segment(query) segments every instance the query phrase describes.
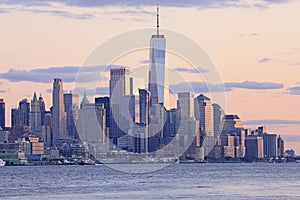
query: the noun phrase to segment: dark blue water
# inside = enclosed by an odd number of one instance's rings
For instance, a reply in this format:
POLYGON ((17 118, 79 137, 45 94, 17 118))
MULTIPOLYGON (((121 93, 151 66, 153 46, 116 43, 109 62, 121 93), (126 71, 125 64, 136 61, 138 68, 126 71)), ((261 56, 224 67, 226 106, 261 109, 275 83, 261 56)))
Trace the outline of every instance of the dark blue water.
MULTIPOLYGON (((262 163, 250 164, 243 163, 239 164, 220 164, 174 164, 160 170, 149 173, 139 173, 135 174, 116 171, 104 165, 98 166, 58 166, 4 167, 0 168, 0 199, 112 199, 300 199, 300 164, 293 163, 281 164, 262 163)), ((141 165, 134 164, 125 166, 138 171, 141 165)))

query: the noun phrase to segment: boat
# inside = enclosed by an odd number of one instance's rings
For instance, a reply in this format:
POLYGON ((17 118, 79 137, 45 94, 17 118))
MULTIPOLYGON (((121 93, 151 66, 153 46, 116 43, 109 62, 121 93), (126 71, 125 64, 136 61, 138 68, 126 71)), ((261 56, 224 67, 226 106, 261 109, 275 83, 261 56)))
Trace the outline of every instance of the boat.
POLYGON ((182 160, 179 160, 179 163, 184 164, 196 163, 195 162, 195 160, 193 159, 186 159, 182 160))
POLYGON ((1 158, 0 160, 0 167, 3 166, 5 166, 6 162, 7 161, 3 161, 1 158))

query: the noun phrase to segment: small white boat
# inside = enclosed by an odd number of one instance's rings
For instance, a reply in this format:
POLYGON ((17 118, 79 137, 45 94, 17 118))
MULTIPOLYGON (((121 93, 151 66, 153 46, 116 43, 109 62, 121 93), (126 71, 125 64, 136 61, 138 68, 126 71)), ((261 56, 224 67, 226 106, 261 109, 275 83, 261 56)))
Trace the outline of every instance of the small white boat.
POLYGON ((7 161, 3 161, 1 158, 0 160, 0 167, 3 166, 5 166, 6 162, 7 161))

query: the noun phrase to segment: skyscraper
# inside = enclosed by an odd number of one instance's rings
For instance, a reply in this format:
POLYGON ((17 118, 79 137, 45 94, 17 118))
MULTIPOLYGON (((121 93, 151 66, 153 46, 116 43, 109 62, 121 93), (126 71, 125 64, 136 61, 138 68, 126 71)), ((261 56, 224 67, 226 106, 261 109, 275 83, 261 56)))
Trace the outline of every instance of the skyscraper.
POLYGON ((150 64, 148 89, 151 94, 150 100, 150 104, 160 104, 166 106, 164 107, 168 107, 168 90, 166 86, 165 60, 166 54, 166 40, 163 34, 162 36, 159 32, 159 8, 157 5, 157 33, 151 37, 150 42, 150 55, 149 62, 150 64))
POLYGON ((12 128, 17 125, 18 125, 19 117, 19 112, 18 108, 12 108, 11 111, 11 126, 12 128))
POLYGON ((30 108, 30 104, 27 99, 24 99, 19 102, 18 119, 18 125, 21 126, 29 126, 29 118, 30 108))
POLYGON ((31 102, 30 119, 30 127, 31 129, 36 135, 37 136, 41 137, 42 126, 41 121, 41 112, 40 105, 35 92, 33 98, 31 102))
POLYGON ((5 103, 3 99, 0 99, 0 127, 3 128, 5 127, 5 103))
MULTIPOLYGON (((124 67, 120 67, 118 68, 114 68, 110 69, 110 82, 109 80, 110 85, 109 89, 110 99, 110 135, 109 133, 110 138, 115 145, 119 144, 118 143, 118 138, 122 137, 123 135, 127 134, 126 129, 130 128, 125 126, 129 125, 128 124, 124 118, 123 113, 121 113, 121 107, 124 102, 122 104, 123 97, 130 94, 130 88, 129 69, 128 69, 124 67)), ((128 103, 127 110, 129 109, 129 102, 126 103, 128 103)))
POLYGON ((246 138, 245 142, 246 148, 246 158, 248 159, 252 159, 263 158, 264 156, 264 147, 263 138, 259 136, 251 135, 247 137, 246 138))
POLYGON ((79 94, 67 93, 65 94, 64 95, 64 104, 66 115, 66 124, 68 135, 69 136, 74 138, 77 137, 75 122, 76 121, 78 120, 79 101, 79 94))
POLYGON ((278 153, 277 153, 279 157, 284 157, 285 156, 284 149, 285 151, 284 146, 284 140, 281 138, 280 134, 277 140, 277 149, 278 153))
POLYGON ((205 135, 210 137, 214 136, 214 132, 213 115, 213 109, 211 101, 209 98, 202 94, 199 95, 199 96, 195 98, 195 115, 196 119, 200 121, 200 133, 201 135, 205 135))
POLYGON ((140 123, 145 125, 148 126, 149 122, 149 113, 150 99, 150 95, 149 91, 148 91, 144 89, 139 89, 139 103, 140 113, 139 111, 140 117, 140 123))
POLYGON ((214 120, 213 118, 214 130, 214 136, 216 139, 220 136, 223 126, 224 122, 223 124, 224 116, 225 115, 223 110, 222 110, 221 106, 215 103, 213 105, 212 103, 213 109, 213 116, 214 120))
POLYGON ((98 97, 96 98, 95 99, 95 106, 97 107, 102 105, 103 103, 106 113, 106 127, 109 128, 110 126, 110 105, 109 107, 110 103, 110 98, 108 97, 98 97))
POLYGON ((41 94, 40 93, 39 101, 38 99, 41 113, 41 125, 44 125, 44 117, 46 113, 45 103, 43 98, 41 94))
POLYGON ((63 140, 63 139, 67 139, 66 120, 66 115, 64 107, 64 102, 63 85, 62 80, 58 78, 55 78, 53 84, 53 96, 52 94, 53 102, 53 127, 52 125, 53 131, 53 145, 60 145, 63 140))

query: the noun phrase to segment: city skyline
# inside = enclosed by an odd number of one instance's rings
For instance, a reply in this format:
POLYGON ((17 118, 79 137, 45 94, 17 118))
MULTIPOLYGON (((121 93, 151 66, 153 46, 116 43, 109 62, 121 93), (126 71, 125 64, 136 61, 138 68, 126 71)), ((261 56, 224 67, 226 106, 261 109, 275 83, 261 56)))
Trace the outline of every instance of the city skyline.
MULTIPOLYGON (((294 1, 280 4, 270 3, 262 10, 254 6, 243 8, 233 6, 204 9, 199 11, 194 8, 198 5, 191 5, 181 9, 167 5, 162 5, 164 9, 162 23, 165 28, 171 28, 185 33, 203 45, 215 62, 228 89, 227 93, 227 100, 226 113, 238 113, 242 120, 249 123, 245 126, 268 125, 272 132, 287 135, 286 139, 290 138, 287 144, 297 146, 299 139, 298 133, 299 127, 299 108, 297 104, 299 98, 297 91, 299 80, 296 76, 299 70, 297 57, 299 49, 297 42, 296 36, 299 31, 298 27, 291 27, 294 18, 289 18, 291 22, 284 26, 283 20, 277 20, 277 24, 269 24, 268 29, 264 29, 263 25, 271 20, 282 19, 281 10, 288 10, 293 16, 297 16, 296 11, 300 4, 294 1), (239 13, 245 24, 235 20, 228 24, 232 29, 226 30, 223 35, 211 34, 219 30, 217 26, 224 27, 216 22, 221 17, 232 20, 235 13, 239 13), (203 32, 199 35, 198 31, 194 32, 189 23, 182 25, 192 14, 203 23, 203 32), (250 19, 247 14, 240 14, 243 9, 250 13, 259 15, 250 19), (258 16, 263 21, 255 26, 251 25, 252 21, 258 22, 258 16), (283 43, 277 40, 288 37, 293 38, 283 43), (213 17, 209 14, 217 10, 220 16, 213 17), (209 17, 209 24, 200 20, 209 17), (227 52, 226 47, 230 47, 232 52, 227 52), (283 29, 277 29, 277 25, 282 25, 283 29), (238 29, 234 28, 237 24, 242 26, 238 29), (233 54, 244 51, 237 56, 233 54), (176 19, 178 23, 171 22, 176 19), (214 28, 209 28, 212 23, 214 28), (185 19, 179 18, 183 15, 185 19), (230 10, 234 14, 229 14, 230 10), (232 42, 232 46, 227 44, 232 42), (297 142, 292 144, 293 140, 297 142), (170 11, 174 11, 173 15, 170 11), (186 31, 183 27, 187 27, 186 31)), ((74 52, 63 46, 58 51, 61 55, 65 55, 63 59, 57 54, 52 59, 28 59, 34 55, 38 55, 42 58, 46 58, 46 54, 34 52, 38 45, 30 39, 34 44, 29 52, 25 52, 22 48, 17 48, 17 52, 20 56, 20 61, 16 61, 8 56, 1 63, 0 79, 2 91, 1 98, 5 99, 6 105, 6 113, 24 97, 31 98, 34 91, 43 94, 48 109, 50 105, 50 95, 46 90, 50 88, 46 76, 45 80, 37 80, 33 78, 24 82, 25 78, 18 75, 18 71, 8 69, 27 70, 28 79, 33 74, 52 66, 60 68, 54 69, 63 73, 72 68, 58 66, 68 66, 72 64, 77 68, 88 53, 99 41, 99 36, 94 35, 91 40, 94 42, 80 43, 87 52, 80 50, 74 52), (25 86, 24 91, 15 90, 21 86, 25 86)), ((142 23, 137 20, 129 24, 129 20, 125 20, 124 25, 118 28, 120 21, 110 19, 119 12, 125 12, 129 7, 121 8, 115 5, 111 5, 117 10, 115 14, 108 15, 102 13, 85 20, 68 19, 61 16, 52 16, 44 12, 34 14, 14 8, 14 5, 3 5, 4 9, 7 7, 16 11, 16 15, 8 11, 1 13, 1 20, 3 15, 14 21, 23 16, 28 20, 37 15, 50 22, 58 19, 67 25, 75 28, 83 26, 88 30, 92 30, 89 24, 100 23, 99 16, 105 16, 105 22, 112 21, 111 30, 105 30, 103 34, 99 34, 102 41, 121 30, 125 24, 127 28, 138 28, 147 25, 153 27, 153 6, 143 5, 143 10, 139 13, 142 23)), ((83 11, 80 7, 61 5, 55 8, 79 12, 83 11)), ((9 47, 7 42, 3 40, 4 46, 8 51, 1 51, 2 54, 7 55, 16 44, 9 47)), ((26 47, 25 38, 31 38, 30 34, 23 37, 19 37, 20 47, 26 47)), ((5 23, 5 34, 17 33, 5 23)), ((66 78, 66 90, 73 90, 71 80, 66 78)), ((45 47, 49 52, 53 46, 45 41, 45 47)), ((35 36, 37 27, 31 27, 35 36)), ((67 30, 61 27, 61 31, 67 35, 67 30)), ((69 39, 65 44, 69 45, 73 40, 69 39)), ((39 36, 35 40, 40 41, 43 37, 39 36)), ((39 19, 32 20, 39 25, 39 19)), ((95 28, 95 33, 99 33, 99 29, 95 28)), ((90 33, 80 32, 84 36, 90 33)), ((6 115, 7 121, 7 125, 10 118, 6 115)), ((72 36, 72 39, 78 38, 78 36, 72 36)), ((128 19, 133 15, 127 14, 128 19)), ((12 39, 7 40, 13 44, 12 39)), ((42 32, 46 36, 50 36, 42 32)))

